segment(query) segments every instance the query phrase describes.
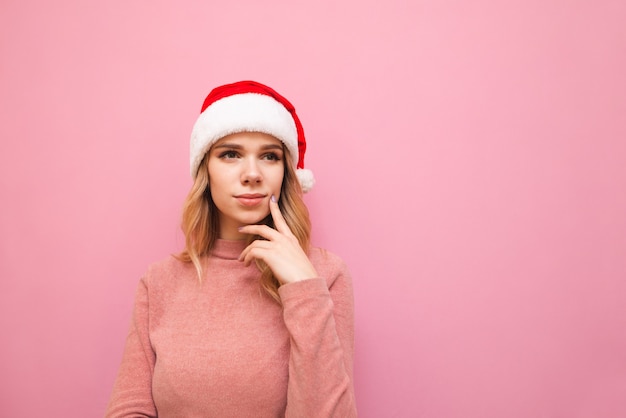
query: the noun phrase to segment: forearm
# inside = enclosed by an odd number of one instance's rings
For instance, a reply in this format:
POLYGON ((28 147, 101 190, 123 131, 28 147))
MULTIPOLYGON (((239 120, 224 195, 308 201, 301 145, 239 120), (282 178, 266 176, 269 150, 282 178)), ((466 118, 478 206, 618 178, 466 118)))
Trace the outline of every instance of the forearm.
POLYGON ((350 313, 336 312, 335 304, 324 279, 312 279, 290 286, 299 286, 281 290, 283 301, 285 322, 291 337, 291 347, 289 365, 288 401, 286 417, 352 417, 356 415, 352 375, 352 345, 353 333, 351 299, 345 309, 349 309, 350 313), (340 320, 338 325, 336 317, 340 320))

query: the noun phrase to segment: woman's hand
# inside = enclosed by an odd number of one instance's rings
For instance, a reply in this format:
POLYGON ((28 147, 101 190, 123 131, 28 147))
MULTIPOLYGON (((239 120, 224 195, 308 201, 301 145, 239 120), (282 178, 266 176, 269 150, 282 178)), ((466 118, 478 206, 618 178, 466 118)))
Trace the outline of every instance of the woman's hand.
POLYGON ((264 260, 280 283, 284 284, 317 277, 319 276, 306 254, 300 246, 298 239, 294 236, 283 217, 274 196, 271 197, 269 206, 276 230, 266 225, 249 225, 239 228, 240 232, 248 234, 259 235, 267 240, 256 240, 243 250, 239 258, 247 267, 255 259, 264 260))

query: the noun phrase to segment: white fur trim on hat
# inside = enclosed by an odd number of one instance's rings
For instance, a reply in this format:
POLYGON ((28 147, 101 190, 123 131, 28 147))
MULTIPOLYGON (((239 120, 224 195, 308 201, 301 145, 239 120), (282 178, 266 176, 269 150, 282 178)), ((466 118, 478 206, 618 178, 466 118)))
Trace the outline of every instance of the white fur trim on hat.
POLYGON ((307 169, 296 169, 296 175, 298 179, 301 186, 303 192, 306 193, 312 189, 315 183, 315 179, 311 170, 307 169))
POLYGON ((256 93, 243 93, 225 97, 211 104, 198 118, 192 130, 190 146, 190 160, 191 176, 195 177, 199 166, 205 154, 216 141, 228 135, 241 132, 259 132, 271 135, 282 141, 290 152, 295 165, 298 160, 298 137, 295 123, 289 111, 280 103, 270 96, 256 93))

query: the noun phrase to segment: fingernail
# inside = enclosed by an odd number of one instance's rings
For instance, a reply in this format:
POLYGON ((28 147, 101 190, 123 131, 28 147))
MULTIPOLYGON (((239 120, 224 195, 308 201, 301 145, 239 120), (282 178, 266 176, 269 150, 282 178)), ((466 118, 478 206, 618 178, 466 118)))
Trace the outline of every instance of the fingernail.
POLYGON ((243 229, 243 226, 240 226, 237 228, 239 232, 240 231, 243 229))
POLYGON ((273 194, 271 197, 271 201, 275 203, 276 202, 276 198, 273 194))

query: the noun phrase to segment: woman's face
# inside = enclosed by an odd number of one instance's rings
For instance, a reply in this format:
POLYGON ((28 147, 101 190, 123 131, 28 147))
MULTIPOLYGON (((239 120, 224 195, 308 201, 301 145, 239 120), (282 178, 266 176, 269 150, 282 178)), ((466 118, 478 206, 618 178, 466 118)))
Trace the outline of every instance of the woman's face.
POLYGON ((240 234, 237 228, 244 225, 257 223, 269 215, 269 201, 272 195, 279 199, 284 173, 284 151, 282 142, 268 134, 253 132, 243 132, 229 135, 216 142, 208 153, 208 169, 210 193, 219 215, 220 225, 220 239, 244 239, 246 234, 240 234))

